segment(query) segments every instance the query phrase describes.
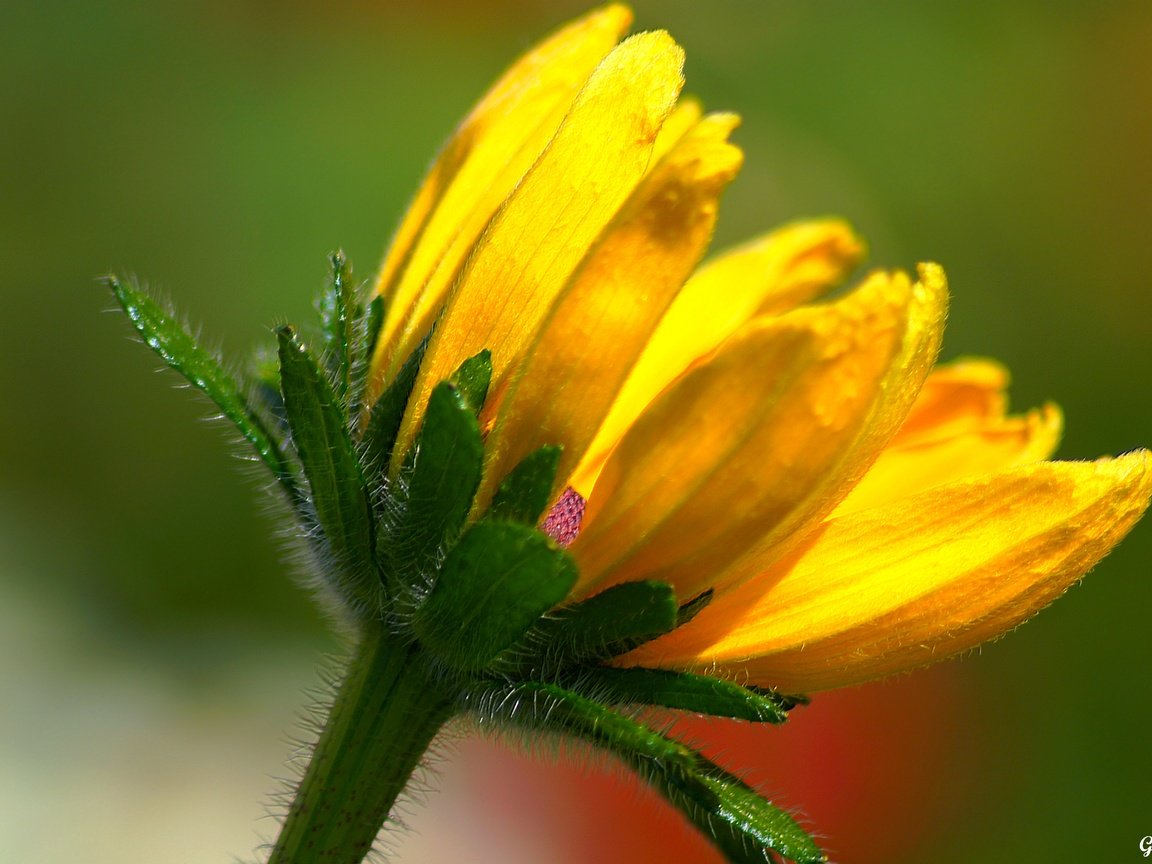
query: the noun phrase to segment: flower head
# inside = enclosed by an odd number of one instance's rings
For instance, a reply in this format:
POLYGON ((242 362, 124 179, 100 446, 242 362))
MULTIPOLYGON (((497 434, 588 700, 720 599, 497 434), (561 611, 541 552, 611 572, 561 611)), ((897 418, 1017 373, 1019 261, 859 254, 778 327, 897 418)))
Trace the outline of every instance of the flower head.
POLYGON ((481 418, 486 465, 472 513, 482 512, 502 478, 524 457, 546 444, 563 447, 546 530, 566 544, 579 568, 575 599, 626 581, 668 582, 684 600, 710 591, 711 603, 694 620, 617 662, 714 673, 793 692, 824 689, 892 674, 962 652, 1011 629, 1055 598, 1103 557, 1141 516, 1152 490, 1148 452, 1092 462, 1047 462, 1060 434, 1060 413, 1051 406, 1019 416, 1006 414, 1006 372, 990 361, 972 360, 936 367, 948 293, 941 267, 923 263, 915 277, 876 270, 837 298, 826 298, 859 264, 863 244, 839 221, 792 224, 703 263, 722 191, 741 166, 742 154, 728 139, 739 118, 680 101, 682 51, 665 33, 641 33, 616 44, 631 19, 626 8, 611 5, 565 27, 516 63, 476 106, 431 169, 385 259, 376 289, 390 308, 371 367, 377 392, 426 338, 426 347, 394 451, 393 474, 416 435, 432 390, 468 357, 490 349, 493 377, 481 418))
POLYGON ((793 224, 703 263, 722 194, 743 161, 729 137, 739 120, 680 100, 682 52, 665 32, 642 33, 617 44, 631 16, 612 5, 567 26, 517 62, 477 105, 436 162, 395 237, 371 300, 358 293, 346 259, 336 253, 315 343, 290 325, 277 329, 279 369, 263 367, 255 387, 238 380, 145 291, 110 276, 108 284, 149 346, 217 404, 275 476, 314 565, 316 587, 349 625, 353 656, 268 862, 362 861, 433 736, 451 716, 579 738, 618 756, 672 802, 732 860, 828 860, 796 821, 731 772, 620 706, 653 706, 759 722, 780 723, 802 698, 780 694, 841 686, 926 664, 999 636, 1051 601, 1109 551, 1144 511, 1152 491, 1147 451, 1095 462, 1047 462, 1061 430, 1056 408, 1008 416, 1005 372, 989 361, 971 360, 936 368, 948 293, 940 266, 871 272, 842 294, 831 294, 859 264, 863 244, 836 220, 793 224))

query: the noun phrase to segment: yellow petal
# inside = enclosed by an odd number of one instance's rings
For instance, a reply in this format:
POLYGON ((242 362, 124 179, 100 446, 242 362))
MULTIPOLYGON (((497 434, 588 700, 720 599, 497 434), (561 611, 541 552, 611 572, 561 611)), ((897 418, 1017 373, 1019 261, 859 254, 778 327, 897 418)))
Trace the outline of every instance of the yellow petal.
POLYGON ((681 88, 683 52, 665 32, 642 33, 625 40, 597 67, 546 150, 494 217, 469 257, 429 344, 395 450, 394 470, 410 443, 432 388, 450 376, 460 362, 486 348, 491 350, 495 389, 532 339, 551 304, 589 248, 647 170, 654 141, 681 88))
POLYGON ((1056 450, 1062 429, 1062 414, 1054 404, 1022 416, 988 420, 966 429, 944 426, 942 434, 929 437, 926 428, 924 437, 914 440, 896 438, 883 452, 859 484, 855 486, 834 512, 834 516, 884 504, 948 482, 1006 470, 1046 459, 1056 450))
POLYGON ((703 113, 702 107, 698 100, 690 97, 686 97, 681 99, 672 112, 667 118, 661 128, 654 144, 651 156, 653 168, 658 165, 665 155, 674 147, 684 134, 693 129, 699 122, 703 113))
MULTIPOLYGON (((678 301, 675 314, 664 326, 678 330, 681 336, 693 330, 690 324, 696 315, 715 305, 717 298, 723 297, 756 314, 781 314, 818 297, 839 284, 863 260, 865 245, 846 222, 831 219, 792 223, 726 252, 712 260, 696 274, 684 298, 678 301)), ((744 311, 738 320, 751 317, 744 311)))
POLYGON ((757 568, 830 510, 870 464, 904 418, 934 358, 939 341, 946 292, 939 268, 924 266, 922 282, 912 287, 905 275, 876 274, 855 291, 832 305, 803 307, 786 315, 758 318, 663 393, 628 432, 610 458, 589 499, 582 530, 571 549, 581 569, 583 590, 607 583, 647 578, 669 581, 684 598, 709 588, 720 590, 753 574, 738 562, 751 555, 757 568))
POLYGON ((991 477, 941 487, 890 505, 828 521, 798 549, 766 570, 758 579, 715 601, 689 625, 629 656, 629 661, 678 667, 706 667, 741 676, 752 683, 803 692, 843 686, 919 667, 972 648, 1011 629, 1055 599, 1099 561, 1124 536, 1146 508, 1152 491, 1152 461, 1147 450, 1092 462, 1041 463, 991 477))
POLYGON ((967 359, 937 366, 929 376, 901 428, 867 474, 835 511, 835 515, 882 504, 952 481, 1010 469, 1050 457, 1058 445, 1062 429, 1062 414, 1054 404, 1020 417, 1006 417, 1008 373, 998 362, 984 359, 967 359))
POLYGON ((742 161, 741 151, 726 140, 739 121, 733 114, 708 116, 678 138, 662 160, 647 175, 590 252, 549 313, 537 339, 513 377, 498 410, 500 414, 486 444, 489 456, 484 485, 477 497, 476 508, 484 507, 493 488, 520 459, 544 444, 561 444, 564 449, 557 477, 563 481, 586 449, 628 372, 663 313, 707 248, 716 220, 719 195, 735 175, 742 161))
POLYGON ((379 380, 405 358, 413 343, 424 335, 420 327, 431 310, 438 309, 461 260, 497 208, 546 147, 585 81, 630 25, 632 15, 627 8, 613 4, 564 27, 517 61, 475 106, 436 160, 397 232, 379 274, 376 291, 384 297, 389 311, 377 348, 374 369, 379 380))
POLYGON ((974 357, 937 366, 927 380, 905 422, 893 440, 893 444, 912 442, 925 437, 936 438, 977 428, 1003 417, 1007 407, 1006 389, 1009 383, 1009 372, 996 361, 974 357))
POLYGON ((658 393, 699 357, 707 354, 756 315, 781 313, 809 300, 839 283, 860 262, 864 246, 845 223, 833 220, 792 224, 716 257, 693 276, 671 305, 625 384, 582 464, 572 478, 571 485, 587 496, 609 453, 633 422, 658 393))

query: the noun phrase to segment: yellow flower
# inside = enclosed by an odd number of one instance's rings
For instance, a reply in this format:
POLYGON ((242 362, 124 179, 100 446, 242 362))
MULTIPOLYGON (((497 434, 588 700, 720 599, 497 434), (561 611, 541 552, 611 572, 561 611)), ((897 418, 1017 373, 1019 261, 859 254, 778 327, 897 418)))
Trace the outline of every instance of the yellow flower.
POLYGON ((432 331, 395 451, 402 455, 414 439, 429 393, 466 358, 486 348, 492 351, 493 383, 483 414, 487 471, 475 507, 482 510, 502 476, 542 444, 563 444, 557 506, 546 528, 569 545, 581 573, 577 597, 629 579, 671 582, 682 600, 712 590, 712 602, 693 622, 623 658, 625 663, 705 671, 791 691, 819 690, 892 674, 967 650, 1016 626, 1075 582, 1119 541, 1147 506, 1152 484, 1147 451, 1095 462, 1047 462, 1061 431, 1055 407, 1006 417, 1006 372, 990 361, 970 360, 934 369, 948 296, 943 271, 921 264, 916 281, 901 272, 875 272, 837 299, 821 299, 858 265, 863 244, 837 220, 794 224, 698 266, 713 232, 719 196, 740 167, 743 154, 727 140, 739 119, 680 101, 682 50, 663 32, 641 33, 616 45, 631 21, 628 9, 611 5, 565 27, 517 62, 476 106, 432 168, 385 258, 377 289, 390 308, 373 363, 375 392, 432 331))

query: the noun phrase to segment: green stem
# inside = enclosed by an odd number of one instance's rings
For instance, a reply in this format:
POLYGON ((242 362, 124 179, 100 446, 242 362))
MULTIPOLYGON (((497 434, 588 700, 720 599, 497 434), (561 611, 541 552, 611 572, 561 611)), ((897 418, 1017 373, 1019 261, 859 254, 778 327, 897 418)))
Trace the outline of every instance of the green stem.
POLYGON ((362 637, 267 864, 359 864, 367 854, 393 806, 437 731, 452 713, 453 696, 429 676, 420 652, 412 645, 398 642, 376 628, 362 637))

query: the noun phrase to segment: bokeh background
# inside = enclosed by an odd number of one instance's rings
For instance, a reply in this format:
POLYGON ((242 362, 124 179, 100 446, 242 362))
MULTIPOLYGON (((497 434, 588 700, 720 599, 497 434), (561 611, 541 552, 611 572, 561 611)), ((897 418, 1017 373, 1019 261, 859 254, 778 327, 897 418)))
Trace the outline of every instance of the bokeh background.
MULTIPOLYGON (((290 749, 286 739, 321 654, 336 647, 303 592, 288 583, 262 490, 200 398, 173 390, 174 379, 139 345, 94 279, 102 272, 134 273, 170 294, 213 342, 236 354, 268 341, 270 323, 306 320, 330 250, 342 246, 367 276, 431 155, 489 80, 537 37, 583 8, 576 2, 169 2, 0 2, 0 540, 0 847, 6 860, 29 862, 220 862, 244 859, 275 826, 261 816, 290 749)), ((665 26, 688 48, 688 87, 710 106, 741 111, 747 168, 727 197, 718 240, 737 240, 799 215, 844 214, 871 240, 872 262, 902 266, 931 258, 946 264, 955 293, 944 355, 992 354, 1013 369, 1016 406, 1059 400, 1069 419, 1062 457, 1092 457, 1152 444, 1152 158, 1152 3, 1061 0, 935 0, 931 3, 636 0, 638 28, 665 26)), ((969 659, 895 681, 823 696, 781 730, 715 725, 689 729, 811 821, 839 862, 1132 861, 1152 827, 1151 524, 1143 524, 1090 578, 1030 625, 969 659)), ((390 836, 401 862, 710 862, 710 851, 652 799, 587 754, 519 755, 516 748, 459 734, 442 746, 426 804, 408 807, 413 831, 390 836)))

